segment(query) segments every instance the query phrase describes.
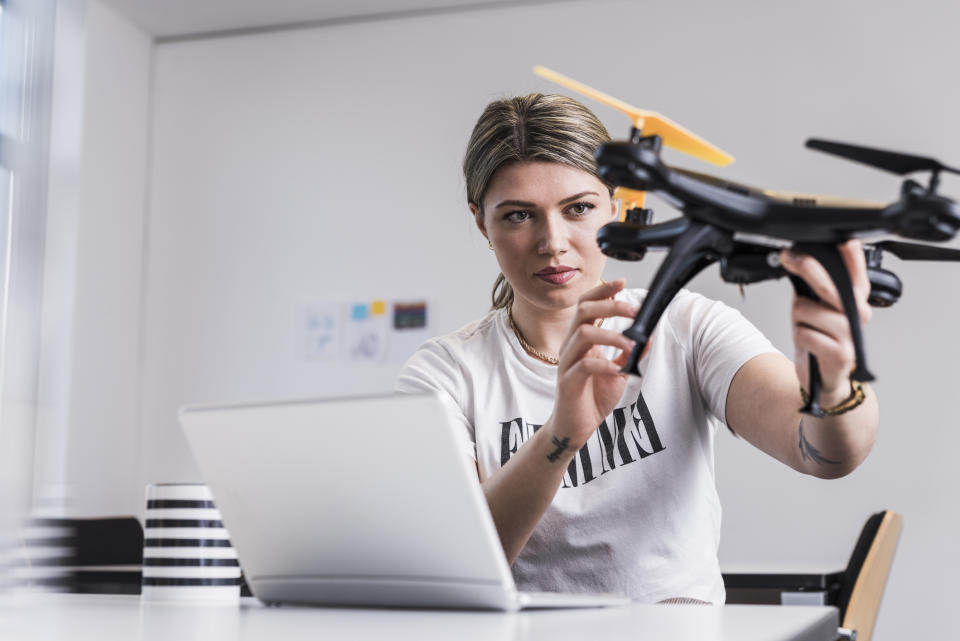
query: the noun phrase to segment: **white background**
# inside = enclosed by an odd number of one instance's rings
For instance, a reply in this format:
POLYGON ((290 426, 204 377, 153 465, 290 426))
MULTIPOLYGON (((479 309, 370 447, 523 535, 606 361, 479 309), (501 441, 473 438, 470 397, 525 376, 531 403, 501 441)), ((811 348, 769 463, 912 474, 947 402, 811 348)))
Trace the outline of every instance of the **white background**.
MULTIPOLYGON (((938 1, 900 2, 572 2, 269 32, 242 36, 157 43, 95 0, 87 1, 83 188, 77 250, 70 409, 70 473, 80 514, 140 513, 145 482, 198 480, 175 416, 181 404, 389 390, 399 364, 307 363, 298 351, 297 312, 304 299, 431 298, 434 329, 448 332, 486 312, 497 265, 468 215, 459 163, 470 129, 485 104, 493 98, 532 91, 563 91, 531 74, 533 64, 544 64, 641 107, 663 112, 736 156, 737 163, 717 173, 750 184, 887 200, 897 196, 900 179, 802 148, 811 135, 910 151, 960 165, 960 90, 952 62, 960 58, 960 5, 938 1)), ((954 454, 960 447, 955 409, 959 265, 909 265, 887 259, 905 283, 900 305, 876 312, 865 337, 882 411, 879 442, 865 465, 844 480, 822 481, 803 477, 725 434, 719 439, 718 478, 725 514, 721 561, 727 566, 745 564, 844 566, 866 516, 886 507, 903 513, 906 525, 876 632, 878 640, 933 635, 951 629, 960 559, 955 541, 960 519, 954 454)), ((749 287, 744 299, 711 268, 690 287, 739 308, 790 355, 787 281, 749 287)), ((631 286, 646 286, 660 258, 653 255, 640 264, 608 263, 607 278, 626 276, 631 286)), ((629 131, 625 117, 590 103, 616 139, 629 131)), ((668 161, 705 172, 711 167, 668 152, 668 161)), ((960 197, 960 179, 944 177, 942 191, 960 197)), ((674 214, 655 200, 658 220, 674 214)))

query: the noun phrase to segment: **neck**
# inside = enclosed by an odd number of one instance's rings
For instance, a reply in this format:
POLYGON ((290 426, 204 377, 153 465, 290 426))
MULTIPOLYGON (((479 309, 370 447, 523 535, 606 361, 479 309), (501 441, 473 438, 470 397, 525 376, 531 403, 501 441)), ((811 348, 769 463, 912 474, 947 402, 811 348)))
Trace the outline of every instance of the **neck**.
POLYGON ((512 314, 514 322, 526 341, 537 350, 553 357, 558 357, 561 345, 569 330, 570 325, 576 313, 576 306, 559 309, 547 309, 536 307, 522 299, 515 299, 512 306, 512 314))

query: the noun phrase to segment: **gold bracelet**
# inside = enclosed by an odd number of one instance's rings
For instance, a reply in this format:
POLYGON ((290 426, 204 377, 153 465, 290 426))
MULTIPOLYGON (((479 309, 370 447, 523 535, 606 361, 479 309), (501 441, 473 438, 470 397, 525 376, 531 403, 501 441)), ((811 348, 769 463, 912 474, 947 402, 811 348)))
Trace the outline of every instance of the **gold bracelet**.
MULTIPOLYGON (((865 392, 860 381, 850 380, 851 394, 849 398, 837 405, 831 408, 821 408, 822 416, 836 416, 850 411, 862 404, 866 398, 865 392)), ((805 405, 810 402, 810 397, 807 391, 801 386, 800 389, 802 400, 805 405)))

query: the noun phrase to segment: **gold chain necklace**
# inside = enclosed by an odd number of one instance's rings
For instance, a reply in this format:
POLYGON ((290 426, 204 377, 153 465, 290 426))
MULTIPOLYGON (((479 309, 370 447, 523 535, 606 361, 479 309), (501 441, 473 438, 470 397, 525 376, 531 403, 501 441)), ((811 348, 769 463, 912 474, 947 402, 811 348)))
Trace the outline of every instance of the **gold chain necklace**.
MULTIPOLYGON (((528 354, 542 361, 555 366, 559 364, 559 359, 536 349, 525 339, 515 322, 512 313, 512 300, 507 306, 508 321, 511 328, 522 347, 528 354)), ((602 323, 604 319, 600 318, 594 322, 594 326, 599 327, 602 323)), ((606 281, 601 281, 604 285, 606 281)))
POLYGON ((512 300, 507 307, 507 311, 509 324, 520 344, 527 353, 532 356, 551 365, 557 366, 559 362, 558 358, 539 351, 527 342, 520 331, 515 322, 512 315, 512 300))

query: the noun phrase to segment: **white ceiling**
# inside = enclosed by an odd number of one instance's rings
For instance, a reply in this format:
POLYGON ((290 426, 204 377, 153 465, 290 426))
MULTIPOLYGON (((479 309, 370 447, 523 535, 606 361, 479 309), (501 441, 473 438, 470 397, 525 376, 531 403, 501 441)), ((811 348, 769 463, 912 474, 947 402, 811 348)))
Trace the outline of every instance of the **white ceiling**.
POLYGON ((155 37, 163 38, 210 35, 219 32, 294 25, 301 23, 335 22, 425 11, 460 10, 512 4, 534 4, 537 0, 285 0, 102 0, 124 17, 155 37))

